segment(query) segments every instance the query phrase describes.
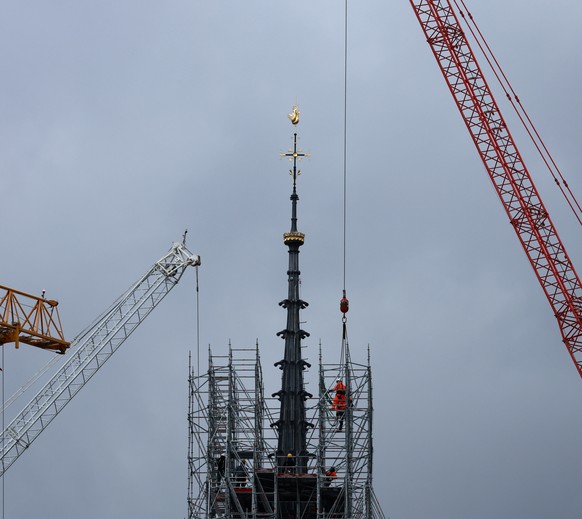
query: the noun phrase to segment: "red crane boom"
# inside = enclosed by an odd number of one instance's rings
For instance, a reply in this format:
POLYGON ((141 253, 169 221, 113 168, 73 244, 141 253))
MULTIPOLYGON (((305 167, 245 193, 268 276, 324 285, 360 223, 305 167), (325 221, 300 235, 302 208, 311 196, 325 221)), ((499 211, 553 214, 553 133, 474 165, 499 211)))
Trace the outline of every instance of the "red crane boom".
POLYGON ((557 319, 563 340, 582 378, 582 288, 580 280, 542 201, 503 118, 491 91, 454 12, 450 0, 410 0, 411 4, 476 147, 501 201, 557 319))

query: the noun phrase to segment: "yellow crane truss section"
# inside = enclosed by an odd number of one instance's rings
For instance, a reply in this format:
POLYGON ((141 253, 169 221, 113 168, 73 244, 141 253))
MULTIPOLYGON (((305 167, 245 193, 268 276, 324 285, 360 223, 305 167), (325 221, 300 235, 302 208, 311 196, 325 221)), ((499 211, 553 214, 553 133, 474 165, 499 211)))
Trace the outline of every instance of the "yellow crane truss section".
POLYGON ((48 300, 43 297, 38 297, 0 285, 0 345, 14 341, 16 349, 22 343, 48 350, 53 350, 63 354, 71 344, 65 340, 57 307, 58 303, 56 300, 48 300))

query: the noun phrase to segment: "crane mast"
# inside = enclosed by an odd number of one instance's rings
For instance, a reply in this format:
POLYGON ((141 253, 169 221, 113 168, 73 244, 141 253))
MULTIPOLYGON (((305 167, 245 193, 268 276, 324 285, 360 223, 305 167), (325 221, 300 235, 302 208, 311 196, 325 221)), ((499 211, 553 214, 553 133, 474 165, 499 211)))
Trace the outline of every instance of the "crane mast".
POLYGON ((449 0, 409 0, 470 134, 506 212, 556 317, 564 342, 580 376, 582 376, 582 288, 580 280, 532 180, 519 152, 449 0))
POLYGON ((71 345, 72 355, 32 400, 6 428, 1 434, 0 477, 5 472, 92 377, 178 282, 187 267, 200 265, 200 257, 191 253, 183 244, 174 244, 169 252, 158 261, 92 325, 79 336, 71 345))

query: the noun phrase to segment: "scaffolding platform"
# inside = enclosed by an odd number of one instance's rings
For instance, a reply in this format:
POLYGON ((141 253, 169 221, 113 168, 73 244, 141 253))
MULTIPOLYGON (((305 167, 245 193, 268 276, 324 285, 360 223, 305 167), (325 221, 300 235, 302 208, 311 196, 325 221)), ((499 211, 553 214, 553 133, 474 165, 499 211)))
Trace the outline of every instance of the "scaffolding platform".
POLYGON ((306 473, 295 473, 295 467, 276 466, 277 433, 271 426, 277 416, 279 401, 265 396, 258 344, 252 349, 236 349, 229 345, 228 355, 208 355, 208 370, 199 376, 190 368, 189 457, 189 519, 227 518, 264 519, 288 518, 317 519, 384 519, 372 487, 372 386, 370 361, 365 365, 350 361, 340 364, 324 364, 320 353, 319 371, 319 394, 310 400, 307 408, 309 420, 314 424, 307 437, 309 455, 306 473), (343 429, 338 431, 336 412, 332 409, 333 391, 339 372, 349 384, 351 404, 347 410, 343 429), (338 474, 332 481, 326 476, 326 470, 333 466, 338 474), (238 468, 244 465, 244 479, 238 468), (224 468, 220 468, 221 455, 224 460, 224 468))

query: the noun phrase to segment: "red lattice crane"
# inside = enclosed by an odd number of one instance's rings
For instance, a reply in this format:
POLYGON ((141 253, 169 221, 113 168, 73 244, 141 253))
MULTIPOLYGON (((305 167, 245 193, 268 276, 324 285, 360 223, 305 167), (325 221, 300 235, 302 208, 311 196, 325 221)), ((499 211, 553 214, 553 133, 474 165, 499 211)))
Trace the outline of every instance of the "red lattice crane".
POLYGON ((505 210, 552 308, 557 319, 563 340, 578 371, 582 377, 582 288, 580 280, 523 161, 485 78, 449 0, 409 0, 413 8, 459 110, 505 210))

